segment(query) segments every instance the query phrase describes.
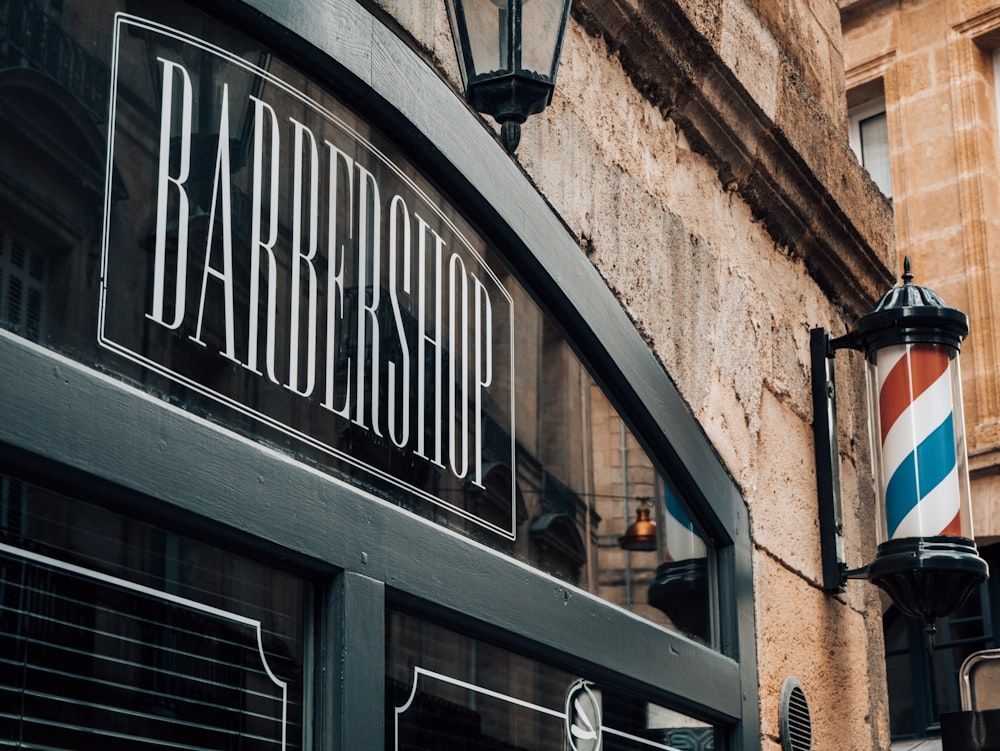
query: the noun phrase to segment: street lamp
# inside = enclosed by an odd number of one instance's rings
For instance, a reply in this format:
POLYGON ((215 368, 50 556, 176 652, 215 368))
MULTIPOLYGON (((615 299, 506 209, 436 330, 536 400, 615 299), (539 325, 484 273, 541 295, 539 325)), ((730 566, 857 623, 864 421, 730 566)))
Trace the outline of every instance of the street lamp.
POLYGON ((884 590, 903 613, 923 620, 930 635, 936 618, 954 613, 988 574, 987 564, 978 554, 973 538, 966 446, 958 357, 961 344, 969 329, 966 314, 945 305, 933 291, 913 284, 909 258, 905 259, 902 284, 894 288, 844 336, 833 340, 824 328, 812 329, 811 337, 815 442, 825 589, 832 592, 844 591, 847 578, 867 578, 884 590), (841 519, 833 357, 842 347, 863 351, 866 360, 869 422, 877 506, 879 545, 875 561, 852 572, 846 567, 841 519))
POLYGON ((492 116, 501 124, 501 137, 507 151, 512 154, 520 139, 520 125, 530 115, 540 113, 551 101, 564 34, 572 0, 446 0, 467 102, 477 111, 492 116))

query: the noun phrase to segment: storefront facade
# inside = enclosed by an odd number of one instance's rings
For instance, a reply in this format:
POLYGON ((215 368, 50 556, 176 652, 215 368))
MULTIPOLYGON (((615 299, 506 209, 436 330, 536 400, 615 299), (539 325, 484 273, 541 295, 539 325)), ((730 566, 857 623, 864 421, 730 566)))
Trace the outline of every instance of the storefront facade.
MULTIPOLYGON (((779 680, 800 671, 812 707, 835 707, 838 684, 864 685, 841 719, 817 719, 817 738, 831 738, 847 726, 873 746, 884 731, 884 712, 859 732, 856 712, 883 688, 869 672, 869 592, 834 599, 818 590, 818 549, 785 547, 779 526, 815 519, 810 496, 775 504, 778 486, 808 492, 810 444, 786 450, 787 430, 806 426, 808 323, 841 323, 873 296, 885 268, 864 242, 846 262, 844 299, 834 302, 829 258, 845 240, 825 238, 816 251, 781 211, 760 216, 753 173, 743 187, 719 182, 717 159, 672 127, 658 134, 689 183, 701 185, 712 209, 697 227, 666 199, 657 229, 628 201, 630 168, 578 160, 582 136, 572 131, 510 157, 432 61, 440 52, 419 28, 447 29, 443 7, 415 10, 337 0, 307 8, 222 2, 210 7, 134 0, 38 4, 5 3, 0 278, 0 549, 1 637, 0 746, 117 747, 403 749, 743 749, 777 746, 779 680), (795 286, 805 312, 786 302, 769 312, 738 308, 739 264, 762 250, 747 277, 795 286), (703 276, 666 278, 656 249, 615 251, 602 222, 615 215, 620 235, 651 233, 703 276), (638 300, 643 278, 687 292, 673 330, 653 332, 656 291, 638 300), (781 646, 774 601, 813 601, 822 613, 799 611, 804 634, 781 646), (809 659, 808 633, 850 653, 833 682, 809 659), (637 549, 621 539, 639 511, 649 511, 658 531, 637 549), (536 161, 547 150, 565 171, 555 175, 536 161), (720 237, 741 248, 719 264, 720 237), (618 195, 619 207, 597 206, 602 189, 618 195)), ((575 20, 568 52, 580 59, 596 43, 575 20)), ((859 482, 849 523, 861 528, 871 505, 859 482)), ((647 164, 656 182, 665 157, 654 148, 647 164)), ((578 58, 569 63, 570 86, 582 76, 578 58)))

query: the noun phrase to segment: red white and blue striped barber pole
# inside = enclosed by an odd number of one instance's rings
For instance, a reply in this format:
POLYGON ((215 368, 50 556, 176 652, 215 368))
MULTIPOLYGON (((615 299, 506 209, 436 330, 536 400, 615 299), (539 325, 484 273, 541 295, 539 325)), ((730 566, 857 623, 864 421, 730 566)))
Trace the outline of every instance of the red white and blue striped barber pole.
POLYGON ((876 352, 875 375, 878 398, 878 437, 881 443, 881 491, 884 497, 885 539, 944 536, 971 537, 968 515, 964 519, 967 532, 963 533, 958 437, 955 430, 956 398, 952 368, 958 361, 947 345, 929 343, 890 345, 876 352))
POLYGON ((854 330, 837 342, 862 351, 866 358, 873 468, 878 499, 879 545, 877 559, 867 567, 867 578, 888 592, 901 611, 924 620, 932 632, 934 619, 955 612, 976 587, 986 579, 988 571, 973 542, 967 458, 959 366, 959 348, 969 329, 966 314, 945 305, 933 291, 914 285, 907 258, 901 284, 886 294, 876 308, 861 318, 854 330))

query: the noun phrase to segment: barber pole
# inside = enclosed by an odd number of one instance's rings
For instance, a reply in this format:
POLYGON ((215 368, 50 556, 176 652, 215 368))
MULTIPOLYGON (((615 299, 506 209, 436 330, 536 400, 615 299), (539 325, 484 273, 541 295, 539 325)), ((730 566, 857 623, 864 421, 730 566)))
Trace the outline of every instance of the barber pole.
POLYGON ((934 291, 913 284, 907 258, 901 284, 888 292, 874 309, 860 319, 854 331, 842 338, 841 345, 862 350, 866 359, 873 471, 878 504, 879 547, 876 559, 866 568, 869 580, 886 590, 903 613, 923 619, 932 634, 934 619, 955 612, 988 574, 986 563, 978 556, 973 538, 970 494, 958 353, 969 328, 966 314, 947 306, 934 291))
POLYGON ((945 345, 922 343, 885 347, 877 353, 879 420, 884 488, 887 538, 963 536, 960 509, 959 467, 956 450, 955 411, 951 371, 954 353, 945 345))
POLYGON ((884 590, 902 613, 923 620, 929 637, 935 633, 935 619, 955 613, 988 576, 988 566, 978 553, 972 532, 971 501, 959 365, 960 345, 970 330, 966 314, 946 305, 934 291, 914 284, 908 257, 904 262, 902 284, 894 287, 844 335, 833 339, 825 328, 813 328, 810 335, 814 429, 824 589, 831 593, 845 592, 848 578, 866 578, 884 590), (869 424, 879 546, 874 561, 857 569, 847 567, 841 507, 835 385, 833 357, 841 349, 855 349, 865 354, 869 424))

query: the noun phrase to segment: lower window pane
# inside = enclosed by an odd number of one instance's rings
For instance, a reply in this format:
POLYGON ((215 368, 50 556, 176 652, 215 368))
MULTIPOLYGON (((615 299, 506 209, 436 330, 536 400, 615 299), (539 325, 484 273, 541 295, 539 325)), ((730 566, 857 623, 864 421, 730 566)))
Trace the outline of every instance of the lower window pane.
POLYGON ((682 748, 697 751, 717 748, 715 728, 693 718, 484 642, 399 612, 389 612, 387 619, 387 653, 386 748, 404 751, 540 751, 562 748, 578 751, 675 751, 682 748))
POLYGON ((0 476, 0 747, 12 738, 15 745, 53 749, 93 749, 198 748, 255 750, 302 748, 303 648, 308 585, 297 577, 78 500, 68 498, 7 476, 0 476))

